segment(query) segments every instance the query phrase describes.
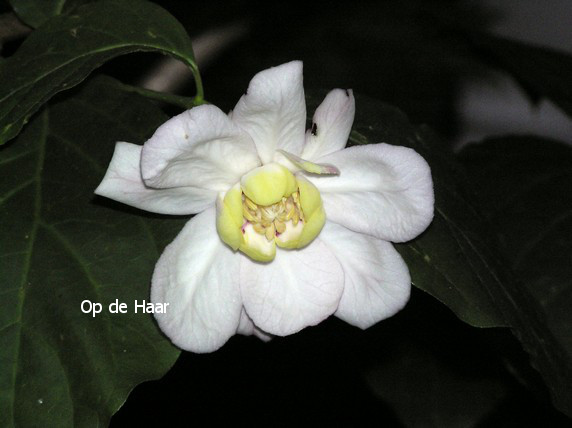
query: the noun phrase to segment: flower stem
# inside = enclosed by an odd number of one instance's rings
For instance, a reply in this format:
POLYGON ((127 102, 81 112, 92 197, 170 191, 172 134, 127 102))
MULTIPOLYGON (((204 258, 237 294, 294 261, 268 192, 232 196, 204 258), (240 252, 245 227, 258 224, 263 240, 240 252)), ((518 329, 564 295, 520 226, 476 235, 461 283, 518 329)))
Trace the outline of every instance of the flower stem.
POLYGON ((195 105, 198 105, 206 103, 204 99, 204 92, 202 83, 202 79, 200 73, 196 64, 194 64, 191 68, 195 81, 196 91, 196 96, 194 97, 195 105))

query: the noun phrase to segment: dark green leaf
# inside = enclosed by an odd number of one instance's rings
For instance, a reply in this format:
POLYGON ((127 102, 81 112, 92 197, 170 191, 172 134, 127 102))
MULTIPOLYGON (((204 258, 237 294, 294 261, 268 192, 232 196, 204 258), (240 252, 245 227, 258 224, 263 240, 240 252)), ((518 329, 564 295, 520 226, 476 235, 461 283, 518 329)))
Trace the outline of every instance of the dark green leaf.
POLYGON ((529 91, 535 96, 545 97, 551 100, 563 109, 568 115, 572 116, 572 67, 572 56, 555 50, 533 46, 507 39, 479 33, 472 35, 471 39, 476 46, 485 53, 491 56, 498 65, 506 69, 529 91))
POLYGON ((32 27, 35 28, 39 26, 48 19, 53 16, 59 15, 62 11, 66 0, 9 0, 10 4, 18 16, 23 22, 32 27))
POLYGON ((107 168, 116 139, 142 143, 165 118, 162 112, 137 95, 127 95, 101 79, 89 84, 77 95, 47 108, 33 119, 16 141, 3 149, 0 162, 3 179, 0 183, 0 219, 3 229, 0 239, 0 362, 0 426, 105 426, 111 416, 122 404, 133 387, 142 381, 160 377, 171 367, 179 353, 160 333, 149 314, 134 313, 134 301, 148 300, 150 279, 154 265, 164 246, 182 227, 181 220, 158 220, 111 203, 106 206, 92 194, 107 168), (81 311, 81 303, 85 300, 101 303, 104 310, 94 317, 81 311), (107 308, 116 299, 127 304, 127 314, 110 314, 107 308))
POLYGON ((32 33, 15 54, 2 64, 0 71, 0 144, 4 143, 17 135, 33 113, 55 94, 78 84, 93 70, 106 61, 116 56, 138 51, 154 51, 170 55, 185 62, 196 72, 191 42, 183 27, 163 9, 149 2, 137 0, 106 0, 79 7, 73 15, 55 17, 46 22, 42 27, 32 33))
POLYGON ((356 144, 383 142, 412 147, 426 159, 431 167, 435 188, 435 217, 428 230, 414 241, 396 246, 410 267, 413 284, 434 296, 452 309, 464 321, 477 327, 509 326, 530 356, 533 366, 539 371, 550 390, 555 404, 563 411, 572 414, 572 368, 570 360, 547 326, 542 309, 523 286, 515 281, 497 249, 497 242, 480 212, 474 205, 474 196, 467 190, 469 186, 464 172, 447 153, 440 150, 434 136, 424 128, 412 126, 403 114, 383 104, 360 96, 357 100, 355 124, 349 142, 356 144))
POLYGON ((477 192, 503 246, 504 253, 517 274, 543 308, 550 328, 572 358, 572 280, 572 195, 570 191, 572 180, 572 148, 557 142, 535 137, 508 137, 488 140, 482 143, 469 146, 462 151, 462 159, 470 172, 473 183, 478 183, 477 192))

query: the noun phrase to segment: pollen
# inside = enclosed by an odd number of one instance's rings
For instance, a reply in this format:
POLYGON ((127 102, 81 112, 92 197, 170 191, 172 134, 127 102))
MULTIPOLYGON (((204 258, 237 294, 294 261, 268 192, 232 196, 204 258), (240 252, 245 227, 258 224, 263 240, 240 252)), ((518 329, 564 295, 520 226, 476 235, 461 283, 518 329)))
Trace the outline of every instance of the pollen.
POLYGON ((299 191, 296 191, 288 197, 284 197, 277 203, 267 206, 261 206, 256 204, 244 194, 242 196, 242 203, 244 223, 243 229, 248 224, 252 224, 253 229, 259 234, 265 236, 268 241, 272 241, 277 236, 285 232, 287 223, 291 222, 294 227, 300 222, 304 222, 304 215, 301 207, 299 191))

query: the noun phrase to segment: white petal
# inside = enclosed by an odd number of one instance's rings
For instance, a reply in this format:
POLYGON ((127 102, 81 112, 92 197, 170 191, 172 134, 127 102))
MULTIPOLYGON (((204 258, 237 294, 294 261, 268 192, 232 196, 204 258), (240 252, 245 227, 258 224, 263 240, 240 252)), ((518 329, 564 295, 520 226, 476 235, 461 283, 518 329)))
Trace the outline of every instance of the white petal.
POLYGON ((312 161, 331 153, 341 150, 346 146, 354 119, 355 111, 355 99, 351 90, 333 89, 326 97, 317 109, 313 117, 312 127, 306 134, 306 143, 301 157, 312 161))
POLYGON ((287 165, 282 165, 294 172, 301 170, 309 173, 323 175, 339 175, 339 170, 335 166, 331 165, 314 163, 302 158, 279 149, 279 153, 283 155, 292 166, 294 167, 289 169, 287 165))
POLYGON ((273 162, 275 150, 282 149, 296 155, 301 153, 304 142, 304 136, 306 117, 306 110, 303 86, 302 65, 301 61, 293 61, 282 65, 264 70, 255 75, 248 87, 247 93, 241 97, 232 114, 232 120, 250 135, 253 139, 263 163, 273 162))
POLYGON ((239 326, 237 330, 237 334, 246 335, 244 336, 254 335, 266 343, 272 339, 272 335, 268 334, 257 327, 256 327, 251 319, 246 313, 244 308, 241 313, 240 321, 239 326))
POLYGON ((320 158, 319 162, 334 164, 340 171, 340 176, 320 176, 308 177, 320 190, 328 220, 335 222, 357 232, 366 233, 387 241, 400 242, 411 240, 425 230, 432 220, 434 203, 433 183, 429 166, 423 158, 412 149, 383 143, 351 147, 320 158))
POLYGON ((210 208, 189 221, 173 242, 166 248, 156 265, 152 280, 151 299, 153 303, 169 303, 166 314, 154 314, 160 327, 174 344, 182 349, 200 353, 213 351, 219 348, 237 331, 242 307, 238 277, 240 257, 220 241, 215 228, 215 208, 210 208))
POLYGON ((153 136, 144 144, 141 161, 142 176, 147 186, 163 188, 187 186, 219 191, 225 191, 237 182, 244 173, 261 164, 251 138, 237 127, 221 110, 212 105, 201 105, 172 118, 159 127, 153 136))
POLYGON ((118 142, 108 169, 101 183, 95 191, 96 194, 151 212, 163 214, 180 215, 197 213, 213 205, 216 199, 217 193, 210 190, 187 187, 164 189, 155 189, 146 187, 141 177, 140 162, 142 146, 123 142, 118 142))
POLYGON ((337 258, 343 268, 345 280, 344 290, 335 315, 345 321, 360 328, 365 329, 378 322, 393 315, 404 307, 410 297, 411 282, 408 268, 391 243, 366 235, 355 232, 328 221, 318 238, 324 242, 337 258))
POLYGON ((294 333, 310 325, 317 325, 336 310, 343 288, 343 272, 338 261, 323 243, 316 241, 302 250, 287 250, 279 251, 274 261, 267 264, 257 263, 245 256, 241 257, 240 281, 245 310, 256 326, 271 334, 282 336, 294 333))

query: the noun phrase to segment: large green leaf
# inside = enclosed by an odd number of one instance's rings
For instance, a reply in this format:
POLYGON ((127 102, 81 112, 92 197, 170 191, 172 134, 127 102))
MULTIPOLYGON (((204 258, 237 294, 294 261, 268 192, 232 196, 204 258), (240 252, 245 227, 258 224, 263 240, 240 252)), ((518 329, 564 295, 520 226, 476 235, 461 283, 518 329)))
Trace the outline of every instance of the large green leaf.
POLYGON ((533 46, 520 42, 489 35, 479 33, 471 36, 471 39, 478 48, 493 59, 496 64, 510 72, 523 86, 535 96, 548 98, 562 108, 568 115, 572 116, 572 82, 570 78, 572 71, 572 56, 552 49, 533 46))
POLYGON ((79 7, 72 16, 63 15, 52 18, 31 34, 15 54, 3 63, 0 69, 0 145, 17 135, 33 113, 55 94, 79 83, 93 70, 106 61, 116 56, 138 51, 154 51, 170 55, 185 62, 197 73, 190 39, 184 29, 175 18, 158 6, 142 0, 106 0, 79 7))
POLYGON ((134 301, 148 300, 150 279, 154 265, 164 246, 182 227, 181 220, 154 219, 112 203, 94 198, 93 191, 106 170, 116 139, 142 143, 165 118, 161 111, 136 95, 125 95, 106 80, 94 81, 73 97, 45 109, 33 119, 16 141, 3 149, 0 160, 3 179, 0 183, 0 220, 2 227, 0 238, 0 426, 103 426, 124 401, 132 388, 142 381, 160 377, 171 367, 179 353, 160 333, 149 314, 134 313, 134 301), (94 317, 81 311, 81 303, 85 300, 101 303, 104 311, 94 317), (106 309, 116 299, 127 304, 127 314, 112 314, 106 309))
POLYGON ((379 102, 358 96, 354 129, 350 137, 350 143, 357 144, 383 142, 411 147, 421 154, 431 166, 435 189, 435 218, 427 231, 410 243, 397 245, 399 251, 406 261, 411 271, 413 284, 432 295, 448 306, 464 321, 474 326, 482 327, 509 326, 530 356, 532 364, 541 374, 550 391, 557 407, 572 415, 572 367, 570 359, 547 326, 541 306, 519 282, 514 279, 496 248, 497 242, 479 210, 474 204, 474 197, 469 191, 465 173, 446 152, 440 149, 435 137, 426 128, 412 126, 403 114, 379 102))
POLYGON ((38 27, 44 22, 51 17, 60 14, 66 1, 64 0, 45 0, 41 1, 35 0, 9 0, 9 2, 20 19, 28 25, 34 28, 38 27))
POLYGON ((85 0, 9 0, 9 2, 20 19, 28 25, 35 28, 39 26, 51 17, 61 14, 65 7, 69 8, 70 6, 85 0))
POLYGON ((572 148, 557 142, 536 137, 507 137, 494 139, 466 147, 462 153, 462 158, 475 183, 479 183, 476 190, 502 244, 505 255, 520 278, 543 308, 550 328, 572 358, 572 278, 572 195, 570 191, 572 180, 572 148))

